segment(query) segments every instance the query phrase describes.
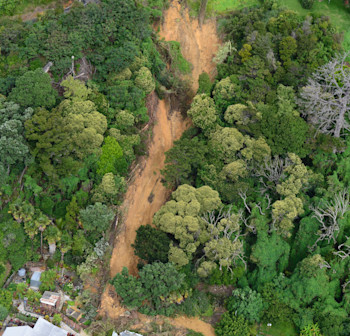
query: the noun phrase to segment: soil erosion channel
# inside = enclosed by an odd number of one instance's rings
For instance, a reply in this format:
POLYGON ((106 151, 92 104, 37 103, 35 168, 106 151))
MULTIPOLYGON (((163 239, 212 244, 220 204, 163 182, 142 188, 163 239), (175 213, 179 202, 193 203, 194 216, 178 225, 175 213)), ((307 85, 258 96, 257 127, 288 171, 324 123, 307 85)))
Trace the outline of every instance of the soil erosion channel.
MULTIPOLYGON (((160 170, 164 168, 165 152, 173 146, 173 142, 181 137, 182 132, 189 127, 189 120, 183 118, 180 113, 176 111, 171 113, 169 104, 162 100, 158 100, 155 115, 155 124, 153 128, 153 137, 149 149, 149 155, 140 163, 128 188, 123 205, 124 213, 124 221, 122 230, 117 236, 110 263, 110 272, 112 277, 126 266, 132 275, 136 273, 138 261, 131 246, 136 236, 136 230, 141 226, 152 222, 153 216, 168 199, 170 192, 162 185, 160 170)), ((191 20, 187 11, 179 5, 177 1, 172 1, 170 7, 164 14, 164 22, 161 28, 160 35, 167 41, 179 41, 183 55, 193 66, 191 77, 192 86, 195 93, 198 86, 198 77, 204 70, 213 78, 215 74, 215 66, 212 62, 212 58, 216 53, 220 42, 216 34, 216 25, 214 21, 208 21, 199 28, 197 19, 191 20)), ((100 313, 113 319, 118 317, 125 310, 117 303, 115 295, 111 296, 112 290, 110 284, 106 289, 102 297, 100 313)), ((214 335, 214 330, 210 325, 198 319, 181 317, 169 320, 176 327, 189 328, 209 336, 214 335)))

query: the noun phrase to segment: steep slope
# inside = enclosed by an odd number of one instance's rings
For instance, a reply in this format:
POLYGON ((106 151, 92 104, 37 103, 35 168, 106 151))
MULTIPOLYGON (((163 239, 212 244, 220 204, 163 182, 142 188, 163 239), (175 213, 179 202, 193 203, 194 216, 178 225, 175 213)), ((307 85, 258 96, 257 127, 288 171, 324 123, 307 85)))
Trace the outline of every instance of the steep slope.
MULTIPOLYGON (((156 99, 154 117, 156 121, 153 131, 153 137, 149 149, 149 156, 139 163, 138 167, 134 174, 134 178, 128 188, 123 205, 124 219, 121 230, 116 239, 110 263, 110 272, 112 277, 117 273, 121 271, 124 266, 128 267, 131 274, 136 274, 138 259, 134 254, 131 245, 134 241, 137 229, 144 224, 152 223, 152 217, 167 200, 171 192, 162 185, 160 170, 164 168, 165 152, 171 148, 175 140, 179 139, 184 130, 188 128, 190 124, 189 120, 182 117, 178 111, 170 113, 170 105, 166 101, 156 99)), ((173 1, 168 9, 164 14, 164 22, 160 31, 161 37, 168 41, 174 40, 179 42, 184 56, 194 67, 190 78, 194 92, 198 89, 198 77, 204 70, 213 78, 215 74, 215 64, 212 63, 212 59, 216 52, 220 41, 216 34, 216 25, 214 21, 209 21, 199 28, 197 20, 191 20, 187 10, 182 9, 177 0, 173 1)), ((112 287, 108 285, 102 297, 100 313, 111 318, 116 318, 122 314, 124 310, 120 305, 117 298, 113 293, 112 287)), ((171 320, 172 324, 178 327, 190 328, 209 336, 214 334, 213 328, 208 324, 198 319, 181 317, 171 320)))

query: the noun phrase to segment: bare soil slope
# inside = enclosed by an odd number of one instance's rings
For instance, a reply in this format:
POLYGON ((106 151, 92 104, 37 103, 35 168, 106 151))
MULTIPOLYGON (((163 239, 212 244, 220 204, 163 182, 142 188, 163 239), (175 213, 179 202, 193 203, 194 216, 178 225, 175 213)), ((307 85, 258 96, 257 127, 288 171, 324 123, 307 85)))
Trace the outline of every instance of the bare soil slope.
POLYGON ((195 92, 198 87, 198 76, 204 71, 208 73, 212 79, 215 75, 216 67, 212 60, 216 53, 217 52, 220 41, 217 35, 215 20, 207 20, 200 29, 198 20, 189 18, 189 12, 180 5, 178 1, 172 1, 169 9, 164 14, 164 22, 160 31, 160 36, 164 38, 167 41, 176 41, 180 42, 183 55, 193 66, 193 70, 191 76, 192 86, 195 92))
MULTIPOLYGON (((154 115, 156 122, 153 128, 153 137, 149 149, 149 156, 141 161, 132 181, 128 188, 123 205, 125 217, 121 231, 117 236, 110 264, 110 272, 112 277, 117 273, 121 271, 124 266, 128 267, 131 274, 136 274, 138 261, 131 246, 136 236, 136 230, 143 224, 152 223, 152 217, 167 200, 171 192, 165 189, 161 182, 160 170, 164 168, 165 152, 173 146, 173 142, 180 137, 183 132, 190 124, 189 120, 183 118, 179 112, 175 111, 170 114, 170 106, 164 101, 159 101, 154 115)), ((197 20, 191 20, 187 10, 183 9, 177 1, 172 1, 170 7, 164 14, 164 22, 161 28, 160 35, 168 41, 173 40, 180 42, 184 57, 194 66, 191 76, 193 90, 196 91, 198 86, 198 77, 204 70, 213 78, 215 74, 215 65, 211 61, 217 50, 220 42, 216 34, 216 26, 215 21, 207 21, 200 30, 197 20)), ((113 319, 121 315, 124 310, 120 305, 112 287, 108 285, 102 297, 100 313, 113 319)), ((198 319, 181 317, 169 320, 174 326, 189 328, 201 332, 207 336, 214 336, 214 330, 210 325, 198 319)))

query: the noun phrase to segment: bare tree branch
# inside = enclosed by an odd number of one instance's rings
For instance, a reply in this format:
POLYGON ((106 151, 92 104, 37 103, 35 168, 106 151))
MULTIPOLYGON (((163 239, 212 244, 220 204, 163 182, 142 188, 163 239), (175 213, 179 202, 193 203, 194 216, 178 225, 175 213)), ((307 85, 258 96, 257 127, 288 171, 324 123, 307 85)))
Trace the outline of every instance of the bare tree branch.
POLYGON ((346 131, 350 131, 350 69, 346 60, 350 53, 349 52, 342 55, 338 55, 328 63, 317 70, 309 79, 307 85, 301 91, 301 99, 299 103, 308 119, 317 129, 319 132, 332 135, 338 138, 346 131))
POLYGON ((350 209, 349 200, 349 193, 346 189, 342 191, 337 193, 332 201, 326 202, 323 206, 311 207, 310 208, 314 213, 312 217, 316 218, 321 225, 320 229, 317 234, 318 238, 314 244, 310 249, 314 250, 319 242, 325 240, 329 243, 332 241, 336 244, 336 239, 339 233, 340 228, 338 222, 339 218, 343 217, 346 212, 350 209))

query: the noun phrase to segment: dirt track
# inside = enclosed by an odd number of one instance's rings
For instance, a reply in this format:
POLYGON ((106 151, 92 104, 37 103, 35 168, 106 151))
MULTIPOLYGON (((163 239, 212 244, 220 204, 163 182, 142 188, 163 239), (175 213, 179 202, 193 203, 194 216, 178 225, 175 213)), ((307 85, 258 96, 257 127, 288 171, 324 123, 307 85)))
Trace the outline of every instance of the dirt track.
MULTIPOLYGON (((165 152, 172 147, 174 140, 178 139, 189 125, 189 121, 183 119, 180 113, 175 111, 170 115, 170 108, 165 101, 159 101, 155 115, 156 123, 153 129, 153 138, 149 148, 149 156, 140 163, 134 179, 127 191, 123 205, 125 215, 123 227, 116 240, 110 264, 110 272, 112 277, 126 266, 133 275, 137 272, 137 258, 134 254, 131 245, 134 241, 136 235, 136 231, 141 225, 151 223, 153 215, 167 200, 170 192, 162 186, 160 171, 164 166, 165 152)), ((173 40, 180 42, 183 55, 193 66, 191 77, 193 90, 196 91, 198 86, 198 77, 204 70, 213 78, 215 74, 215 64, 212 63, 212 59, 216 52, 220 41, 216 34, 216 25, 214 21, 208 21, 199 29, 197 20, 192 21, 189 17, 187 10, 181 9, 177 1, 172 1, 170 8, 164 14, 164 22, 161 28, 160 35, 168 41, 173 40)), ((120 305, 115 295, 110 295, 114 292, 109 284, 102 297, 100 313, 113 319, 118 317, 124 310, 120 305)), ((207 336, 214 336, 214 330, 210 325, 196 318, 179 317, 170 321, 174 326, 188 328, 201 332, 207 336)))

